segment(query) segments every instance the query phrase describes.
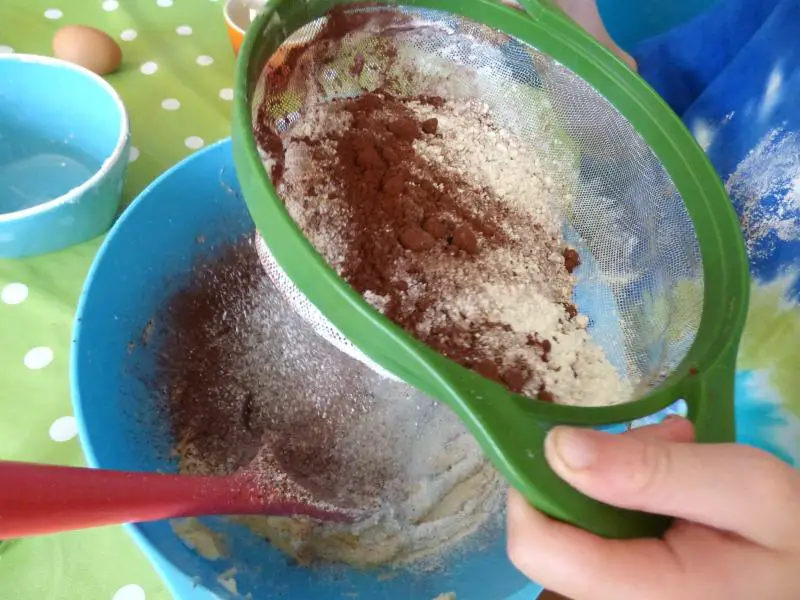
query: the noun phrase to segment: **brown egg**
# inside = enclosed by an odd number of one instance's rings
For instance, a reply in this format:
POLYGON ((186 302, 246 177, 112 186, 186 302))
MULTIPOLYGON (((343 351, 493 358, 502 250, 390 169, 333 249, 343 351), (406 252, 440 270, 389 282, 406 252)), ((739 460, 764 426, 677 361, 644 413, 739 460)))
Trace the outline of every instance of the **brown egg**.
POLYGON ((122 53, 120 47, 113 38, 99 30, 88 26, 70 25, 62 28, 57 31, 53 39, 53 52, 55 57, 84 67, 100 75, 106 75, 113 72, 119 68, 122 58, 122 53))

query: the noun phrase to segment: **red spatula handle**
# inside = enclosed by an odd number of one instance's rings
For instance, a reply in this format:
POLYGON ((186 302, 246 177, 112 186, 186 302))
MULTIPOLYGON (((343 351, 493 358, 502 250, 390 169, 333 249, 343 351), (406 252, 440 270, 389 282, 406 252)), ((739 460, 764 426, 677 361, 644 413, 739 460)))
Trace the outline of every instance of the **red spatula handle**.
POLYGON ((0 461, 0 539, 17 538, 121 523, 149 521, 194 515, 253 514, 259 513, 282 514, 306 513, 290 503, 274 497, 265 498, 250 481, 240 477, 215 478, 178 476, 147 473, 134 473, 0 461))

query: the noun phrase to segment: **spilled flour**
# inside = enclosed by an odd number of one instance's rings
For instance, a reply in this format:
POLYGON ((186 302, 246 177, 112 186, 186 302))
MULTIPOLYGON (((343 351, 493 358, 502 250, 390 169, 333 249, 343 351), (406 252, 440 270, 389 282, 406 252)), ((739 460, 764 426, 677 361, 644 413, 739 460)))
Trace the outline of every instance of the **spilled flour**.
MULTIPOLYGON (((473 535, 488 528, 494 541, 502 530, 505 485, 465 427, 450 410, 404 384, 386 380, 322 340, 289 307, 262 272, 250 238, 195 267, 189 283, 172 298, 167 309, 156 318, 151 340, 162 358, 155 390, 162 390, 184 472, 219 474, 247 471, 260 477, 266 489, 275 485, 275 469, 321 502, 365 508, 369 516, 353 525, 323 524, 303 519, 252 517, 241 520, 300 563, 333 562, 359 566, 404 565, 423 570, 438 567, 443 553, 467 542, 481 544, 482 535, 473 535)), ((181 531, 186 542, 208 554, 224 554, 224 545, 188 524, 181 531)))

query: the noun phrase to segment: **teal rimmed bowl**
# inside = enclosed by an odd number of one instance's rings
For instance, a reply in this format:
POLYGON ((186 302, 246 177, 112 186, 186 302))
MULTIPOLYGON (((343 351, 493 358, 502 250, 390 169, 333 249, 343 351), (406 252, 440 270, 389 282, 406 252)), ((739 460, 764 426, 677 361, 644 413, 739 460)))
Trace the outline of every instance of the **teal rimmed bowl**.
POLYGON ((119 211, 130 149, 129 123, 124 105, 113 87, 96 74, 68 62, 41 56, 10 54, 0 56, 0 204, 0 258, 18 258, 52 252, 89 240, 107 231, 119 211))

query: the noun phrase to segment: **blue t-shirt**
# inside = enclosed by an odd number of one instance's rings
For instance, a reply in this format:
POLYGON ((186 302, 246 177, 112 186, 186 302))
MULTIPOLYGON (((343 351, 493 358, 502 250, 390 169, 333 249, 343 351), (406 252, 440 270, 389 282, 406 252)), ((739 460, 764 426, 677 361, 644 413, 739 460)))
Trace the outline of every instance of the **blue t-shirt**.
POLYGON ((800 465, 800 0, 721 0, 713 8, 690 23, 641 44, 633 51, 643 77, 663 96, 684 121, 706 151, 724 181, 741 220, 754 280, 750 313, 740 355, 737 379, 737 416, 740 441, 759 446, 800 465))
MULTIPOLYGON (((762 280, 772 280, 781 273, 800 266, 800 77, 800 0, 723 0, 709 11, 689 24, 641 44, 635 51, 642 75, 668 102, 684 121, 705 149, 726 184, 742 220, 754 275, 762 280)), ((800 299, 800 285, 796 283, 793 289, 795 299, 800 299)))

